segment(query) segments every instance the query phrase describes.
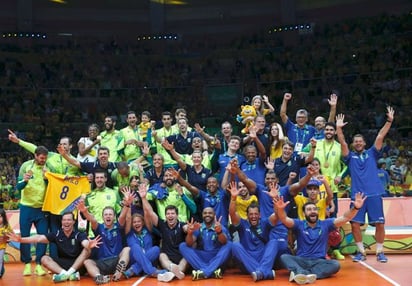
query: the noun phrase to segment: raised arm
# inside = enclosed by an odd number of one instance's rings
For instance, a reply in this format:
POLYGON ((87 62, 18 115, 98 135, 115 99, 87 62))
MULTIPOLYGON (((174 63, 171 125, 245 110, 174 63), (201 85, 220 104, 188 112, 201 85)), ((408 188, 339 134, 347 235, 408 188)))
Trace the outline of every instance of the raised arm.
POLYGON ((193 196, 193 197, 197 197, 200 191, 199 189, 192 185, 186 180, 181 177, 179 171, 176 170, 172 168, 171 168, 167 170, 169 171, 170 170, 173 175, 177 180, 179 184, 187 189, 193 196))
POLYGON ((262 96, 262 100, 266 107, 268 108, 270 113, 274 112, 275 110, 275 109, 271 103, 269 101, 268 96, 264 95, 262 96))
POLYGON ((280 110, 280 115, 281 119, 284 124, 288 121, 287 110, 287 106, 290 99, 291 101, 292 95, 291 93, 285 93, 283 99, 280 110))
POLYGON ((316 146, 317 142, 315 138, 311 138, 310 141, 311 146, 310 151, 308 155, 305 159, 305 164, 307 164, 313 161, 316 148, 316 146))
POLYGON ((387 106, 387 115, 386 113, 387 119, 384 125, 380 130, 375 140, 375 144, 374 142, 375 147, 377 150, 381 150, 383 143, 383 141, 386 135, 390 129, 393 121, 394 119, 394 110, 391 106, 387 106))
POLYGON ((278 197, 280 198, 276 198, 273 200, 274 204, 275 211, 278 218, 286 227, 291 228, 294 226, 294 220, 288 217, 285 211, 285 207, 290 203, 290 201, 284 202, 283 197, 278 197))
POLYGON ((332 93, 330 96, 330 99, 328 99, 328 102, 330 106, 330 111, 329 113, 328 122, 334 122, 335 120, 336 113, 337 101, 338 98, 336 94, 332 93))
POLYGON ((159 218, 157 214, 154 212, 152 207, 148 201, 146 196, 147 194, 147 185, 145 184, 140 184, 139 187, 139 194, 142 200, 143 207, 144 211, 144 216, 149 218, 152 224, 157 227, 158 225, 159 218))
POLYGON ((315 171, 312 165, 308 165, 306 169, 307 170, 306 175, 297 182, 291 185, 289 189, 290 194, 294 197, 295 196, 305 187, 313 176, 315 172, 315 171))
POLYGON ((347 143, 346 143, 343 131, 343 127, 348 123, 346 122, 344 122, 344 115, 342 114, 338 114, 336 118, 336 131, 338 140, 341 145, 341 152, 343 157, 346 157, 349 153, 349 148, 347 143))
POLYGON ((81 166, 80 161, 79 161, 73 157, 70 156, 67 152, 62 145, 59 144, 57 147, 57 150, 60 155, 68 162, 72 165, 80 169, 81 169, 81 166))
POLYGON ((355 196, 355 200, 351 201, 353 205, 353 207, 346 211, 343 215, 339 217, 334 220, 334 224, 336 227, 340 227, 354 218, 358 211, 363 205, 367 197, 362 194, 364 193, 357 193, 355 196))
POLYGON ((236 185, 237 185, 236 182, 232 181, 229 185, 228 189, 231 195, 231 198, 229 208, 229 213, 232 224, 235 226, 239 225, 241 219, 239 215, 236 210, 236 201, 239 194, 239 190, 236 185))
POLYGON ((257 135, 257 129, 255 125, 253 125, 253 126, 249 128, 249 136, 253 142, 255 142, 257 149, 259 153, 259 157, 262 161, 263 163, 266 159, 266 149, 257 135))
POLYGON ((98 226, 98 223, 96 219, 88 210, 84 202, 84 200, 80 199, 77 205, 77 208, 90 223, 92 228, 92 230, 96 230, 98 226))
POLYGON ((165 139, 162 143, 162 146, 170 153, 172 157, 178 164, 180 168, 184 171, 186 170, 187 166, 187 165, 182 159, 180 155, 175 151, 174 146, 174 145, 170 143, 166 140, 165 139))

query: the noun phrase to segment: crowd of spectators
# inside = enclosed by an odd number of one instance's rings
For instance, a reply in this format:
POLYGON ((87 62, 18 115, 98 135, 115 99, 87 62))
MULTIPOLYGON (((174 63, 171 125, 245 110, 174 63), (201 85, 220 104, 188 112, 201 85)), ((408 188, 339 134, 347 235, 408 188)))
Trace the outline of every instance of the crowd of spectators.
POLYGON ((305 106, 313 115, 326 114, 329 105, 324 100, 332 91, 339 95, 339 111, 345 112, 351 124, 347 129, 351 133, 375 134, 385 120, 384 111, 388 103, 396 108, 396 121, 388 136, 388 155, 401 157, 405 166, 405 175, 411 172, 411 122, 409 113, 411 106, 412 71, 410 31, 411 15, 397 16, 382 16, 314 26, 311 34, 290 36, 295 43, 286 45, 282 40, 281 34, 263 32, 259 34, 241 36, 229 42, 219 42, 215 39, 197 40, 182 39, 170 42, 148 42, 128 43, 115 40, 104 42, 100 40, 69 41, 65 44, 39 43, 6 43, 0 47, 0 115, 2 124, 0 173, 4 184, 15 185, 17 167, 29 156, 8 142, 6 136, 8 127, 18 131, 21 138, 53 148, 62 134, 69 134, 76 142, 87 130, 87 125, 93 122, 102 124, 106 115, 116 115, 119 119, 119 125, 126 125, 124 120, 127 110, 150 110, 153 119, 158 120, 162 111, 185 107, 189 112, 189 120, 199 122, 211 116, 217 117, 216 126, 205 126, 209 128, 218 128, 225 119, 234 122, 237 110, 228 110, 217 112, 205 93, 205 86, 212 84, 230 85, 240 83, 244 89, 238 104, 243 103, 242 99, 258 94, 267 94, 278 111, 285 90, 292 92, 295 98, 290 105, 291 111, 305 106))

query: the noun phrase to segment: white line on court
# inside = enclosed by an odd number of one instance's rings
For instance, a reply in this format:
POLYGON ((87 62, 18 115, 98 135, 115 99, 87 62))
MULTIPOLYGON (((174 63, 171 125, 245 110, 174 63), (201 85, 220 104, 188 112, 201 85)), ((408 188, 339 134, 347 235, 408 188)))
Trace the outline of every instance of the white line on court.
POLYGON ((389 277, 377 270, 363 261, 359 261, 358 263, 362 264, 364 266, 384 279, 395 286, 401 286, 400 284, 393 280, 389 277))
POLYGON ((141 277, 131 286, 136 286, 140 284, 147 276, 148 275, 145 275, 141 277))

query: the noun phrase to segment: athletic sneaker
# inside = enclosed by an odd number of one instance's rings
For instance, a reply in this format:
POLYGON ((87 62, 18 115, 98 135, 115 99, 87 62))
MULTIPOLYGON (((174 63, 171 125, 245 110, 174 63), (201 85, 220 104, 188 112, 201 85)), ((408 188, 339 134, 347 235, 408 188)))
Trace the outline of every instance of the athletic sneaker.
POLYGON ((23 273, 24 276, 27 276, 32 274, 31 265, 32 264, 29 263, 25 264, 25 265, 23 273))
POLYGON ((358 262, 367 260, 366 259, 366 255, 364 253, 358 252, 352 259, 353 262, 358 262))
POLYGON ((203 271, 199 270, 193 270, 192 273, 192 279, 193 281, 197 280, 206 279, 206 277, 203 271))
POLYGON ((121 260, 121 262, 120 260, 116 266, 116 270, 113 276, 112 277, 112 281, 116 282, 120 280, 123 273, 126 269, 127 266, 125 261, 121 260))
POLYGON ((222 273, 221 268, 217 268, 214 272, 214 278, 218 279, 222 279, 223 278, 223 274, 222 273))
POLYGON ((176 277, 180 280, 184 279, 185 276, 184 272, 181 271, 178 265, 177 265, 173 263, 172 262, 170 269, 171 267, 171 272, 173 272, 176 277))
POLYGON ((275 279, 276 274, 274 269, 273 271, 272 269, 271 274, 266 278, 269 280, 275 279))
POLYGON ((35 268, 35 274, 39 276, 43 276, 47 274, 47 272, 42 268, 40 264, 37 264, 35 268))
POLYGON ((293 279, 296 283, 302 285, 307 283, 308 282, 307 277, 305 274, 296 274, 293 279))
POLYGON ((291 271, 290 274, 289 278, 289 282, 290 282, 294 281, 294 277, 295 275, 293 271, 291 271))
POLYGON ((383 252, 379 252, 378 254, 377 252, 377 261, 381 262, 382 263, 386 263, 388 260, 386 256, 385 256, 383 252))
POLYGON ((305 283, 311 284, 315 282, 317 278, 316 274, 308 274, 307 276, 306 274, 307 282, 305 283))
POLYGON ((69 276, 68 275, 64 273, 65 274, 53 274, 52 279, 53 282, 55 283, 64 282, 68 280, 69 278, 69 276))
POLYGON ((159 273, 157 276, 157 280, 161 282, 168 282, 172 280, 175 276, 174 273, 166 271, 163 273, 159 273))
POLYGON ((264 279, 264 276, 262 272, 257 270, 257 271, 252 272, 251 275, 254 282, 259 281, 264 279))
POLYGON ((109 283, 110 281, 110 277, 111 276, 107 275, 98 274, 95 278, 94 280, 97 285, 109 283))
POLYGON ((79 272, 75 272, 71 274, 70 273, 69 280, 72 281, 80 281, 80 274, 79 272))
POLYGON ((335 259, 340 260, 344 260, 345 258, 344 254, 343 256, 342 253, 338 250, 340 249, 335 249, 334 251, 333 249, 333 254, 335 258, 335 259))

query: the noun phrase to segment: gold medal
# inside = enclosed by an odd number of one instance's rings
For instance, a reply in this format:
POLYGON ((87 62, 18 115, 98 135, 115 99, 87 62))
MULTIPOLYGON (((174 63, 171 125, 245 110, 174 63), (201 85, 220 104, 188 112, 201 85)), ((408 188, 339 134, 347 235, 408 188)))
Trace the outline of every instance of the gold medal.
POLYGON ((325 168, 328 168, 329 167, 329 163, 327 162, 325 162, 324 165, 325 168))

